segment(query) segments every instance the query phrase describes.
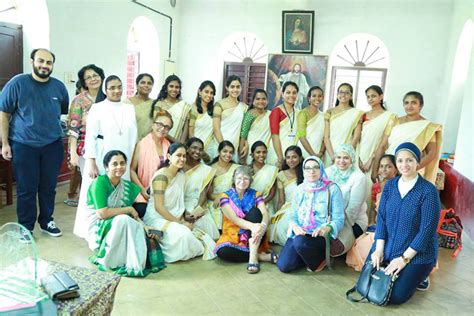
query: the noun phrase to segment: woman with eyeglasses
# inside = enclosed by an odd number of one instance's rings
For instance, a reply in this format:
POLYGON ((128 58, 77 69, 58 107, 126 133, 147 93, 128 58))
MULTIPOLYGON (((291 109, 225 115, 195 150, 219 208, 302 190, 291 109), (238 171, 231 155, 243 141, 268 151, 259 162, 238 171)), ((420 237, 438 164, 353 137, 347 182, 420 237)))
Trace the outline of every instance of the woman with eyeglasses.
POLYGON ((147 204, 150 197, 148 192, 152 176, 163 164, 166 159, 166 154, 171 143, 166 138, 173 125, 173 121, 171 115, 166 111, 158 111, 155 116, 152 127, 152 131, 140 141, 137 143, 132 160, 131 167, 131 181, 141 188, 140 194, 137 198, 134 206, 138 212, 141 219, 144 216, 147 204))
MULTIPOLYGON (((87 118, 91 106, 95 103, 103 101, 106 97, 101 88, 103 81, 105 78, 104 71, 92 63, 81 68, 78 73, 78 82, 83 90, 74 97, 71 103, 69 111, 68 120, 69 149, 70 165, 74 168, 73 172, 79 172, 79 179, 84 171, 85 158, 83 158, 87 118), (80 171, 75 171, 77 167, 80 171)), ((78 206, 77 186, 68 194, 68 199, 64 202, 69 206, 78 206)))
MULTIPOLYGON (((85 150, 84 157, 86 160, 83 175, 79 202, 74 229, 74 233, 78 236, 87 240, 91 249, 95 249, 97 246, 96 242, 97 217, 94 211, 87 207, 87 193, 90 185, 97 176, 105 174, 105 168, 102 163, 105 154, 111 150, 120 150, 128 157, 132 157, 137 137, 137 130, 134 107, 130 104, 126 104, 121 101, 123 89, 122 82, 119 77, 112 75, 105 80, 104 87, 107 99, 101 102, 93 104, 88 114, 85 141, 85 150)), ((130 180, 130 170, 128 165, 122 178, 126 180, 130 180)))
POLYGON ((136 92, 134 96, 125 99, 124 102, 133 104, 135 106, 135 110, 137 123, 137 139, 140 140, 148 134, 152 129, 153 121, 153 117, 150 117, 150 113, 153 100, 149 96, 153 88, 154 83, 154 79, 151 74, 146 73, 142 73, 137 76, 135 81, 136 85, 136 92))
POLYGON ((157 111, 164 110, 168 111, 171 114, 174 124, 169 132, 168 139, 173 142, 180 142, 184 143, 187 138, 188 128, 187 129, 191 106, 185 101, 181 99, 182 83, 180 78, 175 75, 169 75, 166 79, 162 87, 156 100, 152 104, 150 115, 150 117, 154 117, 157 111))
POLYGON ((305 267, 310 272, 320 272, 326 265, 326 235, 333 239, 337 238, 344 224, 344 207, 340 188, 328 179, 322 162, 317 156, 310 156, 303 161, 304 182, 298 186, 291 205, 288 238, 281 252, 277 265, 281 272, 288 273, 305 267))
POLYGON ((334 162, 335 156, 334 149, 343 144, 349 144, 356 149, 360 139, 362 123, 361 118, 364 112, 356 109, 352 99, 353 91, 353 87, 348 83, 343 83, 338 87, 337 94, 337 100, 334 108, 328 109, 325 115, 325 122, 324 143, 326 147, 326 165, 330 165, 334 162))

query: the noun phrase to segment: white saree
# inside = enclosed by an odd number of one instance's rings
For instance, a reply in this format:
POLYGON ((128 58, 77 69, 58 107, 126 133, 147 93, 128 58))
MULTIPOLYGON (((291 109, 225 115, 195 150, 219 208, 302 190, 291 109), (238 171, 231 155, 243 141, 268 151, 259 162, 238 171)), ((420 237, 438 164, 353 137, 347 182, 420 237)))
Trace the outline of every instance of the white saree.
POLYGON ((250 153, 250 148, 256 141, 260 141, 264 142, 268 149, 271 145, 271 134, 270 129, 269 118, 271 111, 266 111, 264 114, 260 115, 256 118, 252 124, 248 134, 247 140, 249 148, 249 153, 247 157, 247 164, 250 164, 252 160, 250 153))
MULTIPOLYGON (((283 155, 284 155, 286 149, 289 147, 298 143, 298 139, 296 135, 298 127, 296 118, 294 121, 293 130, 290 126, 290 121, 288 117, 287 117, 279 123, 280 131, 279 135, 280 137, 281 147, 283 155)), ((277 165, 278 159, 276 152, 272 143, 268 150, 267 163, 273 165, 277 165)), ((295 119, 298 115, 298 110, 294 109, 294 113, 295 119)))
MULTIPOLYGON (((315 153, 318 153, 320 149, 324 139, 324 130, 325 126, 324 113, 319 112, 307 122, 306 134, 306 138, 310 144, 315 153)), ((299 143, 299 147, 301 148, 303 153, 303 157, 306 157, 310 156, 301 143, 299 143)))
MULTIPOLYGON (((192 212, 199 204, 199 200, 203 191, 207 189, 208 186, 212 181, 215 175, 215 170, 209 166, 208 166, 203 163, 200 164, 191 169, 186 172, 186 183, 184 197, 185 208, 188 212, 192 212)), ((209 211, 206 212, 199 220, 195 222, 195 227, 199 228, 209 235, 212 239, 217 240, 219 237, 219 232, 215 223, 209 211)), ((203 207, 207 209, 207 206, 203 207)))
POLYGON ((170 106, 165 102, 161 101, 156 104, 162 109, 167 111, 171 114, 173 121, 173 128, 169 131, 169 135, 177 140, 179 140, 181 137, 185 128, 188 128, 185 125, 189 115, 190 109, 191 111, 191 106, 183 100, 180 101, 170 106))
MULTIPOLYGON (((253 181, 251 187, 262 194, 264 200, 269 194, 272 188, 275 183, 278 173, 278 168, 274 166, 266 164, 256 173, 255 173, 253 177, 253 181)), ((270 216, 273 216, 274 210, 272 203, 266 203, 265 205, 270 216)))

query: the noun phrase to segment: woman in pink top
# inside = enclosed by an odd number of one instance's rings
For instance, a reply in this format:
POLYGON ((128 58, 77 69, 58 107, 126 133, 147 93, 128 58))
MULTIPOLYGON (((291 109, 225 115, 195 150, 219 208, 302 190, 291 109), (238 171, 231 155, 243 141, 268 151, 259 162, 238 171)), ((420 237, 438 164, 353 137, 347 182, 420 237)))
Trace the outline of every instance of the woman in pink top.
POLYGON ((153 175, 160 167, 166 159, 166 154, 171 143, 166 138, 166 137, 173 126, 173 120, 169 112, 163 110, 156 113, 153 123, 152 131, 139 142, 136 146, 131 164, 131 181, 141 188, 141 192, 138 196, 133 206, 137 211, 140 217, 142 218, 146 211, 147 203, 150 197, 148 191, 151 179, 153 175))

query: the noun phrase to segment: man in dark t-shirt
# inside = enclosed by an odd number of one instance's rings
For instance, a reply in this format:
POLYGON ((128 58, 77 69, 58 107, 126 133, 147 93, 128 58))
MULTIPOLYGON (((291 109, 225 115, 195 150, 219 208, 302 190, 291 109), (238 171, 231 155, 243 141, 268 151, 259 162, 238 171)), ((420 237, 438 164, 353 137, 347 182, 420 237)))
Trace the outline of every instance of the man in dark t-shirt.
MULTIPOLYGON (((6 84, 0 95, 0 132, 2 140, 2 156, 7 160, 12 160, 13 170, 17 185, 17 211, 18 221, 32 233, 37 219, 42 231, 56 237, 61 236, 62 232, 56 225, 53 218, 57 180, 63 159, 63 152, 62 131, 60 121, 60 116, 67 113, 69 100, 66 88, 62 82, 50 76, 52 72, 55 60, 55 55, 46 49, 34 49, 30 55, 33 72, 29 74, 21 74, 14 77, 6 84), (39 217, 37 213, 37 195, 39 206, 39 217)), ((25 233, 22 239, 26 242, 30 242, 29 234, 25 233)))

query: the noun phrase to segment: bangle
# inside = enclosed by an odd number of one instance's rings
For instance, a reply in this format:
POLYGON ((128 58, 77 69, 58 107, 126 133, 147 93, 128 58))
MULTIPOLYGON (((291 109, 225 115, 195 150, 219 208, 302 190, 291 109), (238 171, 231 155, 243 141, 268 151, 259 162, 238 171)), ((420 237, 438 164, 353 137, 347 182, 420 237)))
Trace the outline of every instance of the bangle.
POLYGON ((267 227, 267 224, 264 222, 259 223, 265 227, 267 227))

